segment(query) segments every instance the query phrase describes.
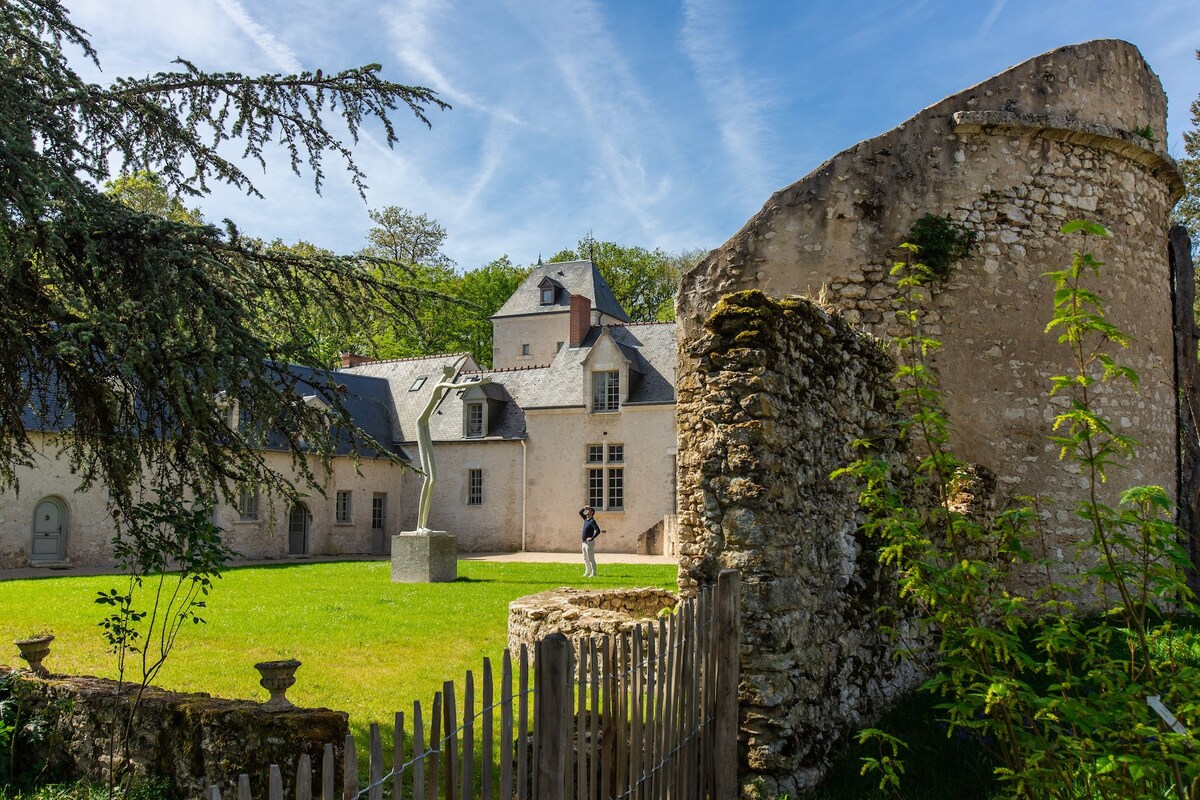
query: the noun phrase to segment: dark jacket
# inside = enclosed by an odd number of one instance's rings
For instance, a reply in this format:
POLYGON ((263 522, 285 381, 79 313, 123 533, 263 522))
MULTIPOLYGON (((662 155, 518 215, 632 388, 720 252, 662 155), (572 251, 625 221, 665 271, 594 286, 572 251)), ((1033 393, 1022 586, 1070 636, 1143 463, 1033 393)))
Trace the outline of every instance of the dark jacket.
POLYGON ((598 524, 594 518, 587 518, 581 509, 579 513, 584 520, 580 539, 584 542, 594 539, 600 535, 601 531, 598 524))

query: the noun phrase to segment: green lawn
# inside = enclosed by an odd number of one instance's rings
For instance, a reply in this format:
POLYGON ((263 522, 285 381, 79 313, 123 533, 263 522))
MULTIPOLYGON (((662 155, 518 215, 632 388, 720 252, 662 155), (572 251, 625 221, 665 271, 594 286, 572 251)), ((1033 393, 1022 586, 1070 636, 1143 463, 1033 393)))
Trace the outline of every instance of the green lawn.
MULTIPOLYGON (((675 589, 675 566, 605 565, 600 578, 583 581, 580 565, 463 561, 456 583, 392 584, 389 561, 315 563, 229 569, 218 583, 204 615, 208 624, 188 628, 156 684, 174 690, 207 692, 220 697, 266 700, 254 662, 291 657, 303 662, 289 696, 297 705, 347 710, 355 736, 363 743, 371 721, 390 723, 396 710, 411 711, 415 699, 425 708, 446 679, 460 685, 468 668, 479 672, 484 657, 491 657, 496 670, 506 642, 507 605, 511 599, 562 586, 601 588, 652 586, 675 589)), ((124 587, 120 576, 38 578, 0 582, 0 663, 23 666, 11 641, 46 629, 57 636, 45 665, 54 673, 115 677, 115 658, 107 653, 98 623, 107 609, 93 602, 98 591, 124 587)))

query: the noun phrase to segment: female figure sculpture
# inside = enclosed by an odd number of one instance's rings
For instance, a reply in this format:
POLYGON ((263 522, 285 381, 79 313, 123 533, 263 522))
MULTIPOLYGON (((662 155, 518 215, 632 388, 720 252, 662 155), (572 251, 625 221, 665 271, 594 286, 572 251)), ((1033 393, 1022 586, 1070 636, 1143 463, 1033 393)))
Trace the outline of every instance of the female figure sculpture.
POLYGON ((432 531, 427 524, 436 476, 436 464, 434 459, 432 441, 429 426, 429 419, 448 391, 455 388, 484 385, 491 382, 491 377, 484 377, 464 384, 456 383, 454 377, 458 365, 448 365, 443 368, 443 376, 441 381, 434 385, 429 401, 417 421, 418 441, 418 451, 423 479, 419 502, 417 521, 417 533, 428 533, 432 531))

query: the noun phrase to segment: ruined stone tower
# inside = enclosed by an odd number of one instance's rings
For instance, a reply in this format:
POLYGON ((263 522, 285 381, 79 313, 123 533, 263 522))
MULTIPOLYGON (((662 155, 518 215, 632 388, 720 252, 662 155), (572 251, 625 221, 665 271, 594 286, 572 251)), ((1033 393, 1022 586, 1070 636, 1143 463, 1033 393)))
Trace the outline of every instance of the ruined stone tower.
MULTIPOLYGON (((1106 264, 1101 289, 1112 321, 1137 339, 1121 359, 1141 374, 1141 389, 1107 395, 1100 409, 1141 443, 1139 460, 1110 481, 1108 503, 1122 487, 1149 482, 1175 492, 1177 443, 1173 367, 1171 281, 1167 237, 1170 210, 1182 191, 1182 180, 1165 150, 1166 99, 1158 80, 1134 46, 1120 41, 1095 41, 1048 52, 929 107, 895 129, 838 154, 800 181, 776 193, 737 234, 684 276, 678 304, 680 519, 684 587, 723 566, 739 566, 748 599, 743 634, 755 641, 781 641, 770 629, 789 611, 814 631, 793 631, 775 651, 744 656, 745 685, 773 688, 743 699, 744 762, 775 791, 795 791, 807 784, 797 771, 818 770, 825 753, 800 741, 809 734, 776 722, 828 690, 831 679, 852 682, 836 710, 844 724, 865 718, 887 693, 889 676, 866 665, 851 676, 843 667, 859 640, 864 620, 847 612, 856 576, 839 575, 830 591, 789 592, 779 607, 778 585, 802 575, 808 586, 823 568, 794 559, 754 557, 750 551, 776 536, 840 536, 853 555, 852 525, 831 531, 790 531, 777 506, 761 517, 779 528, 730 540, 731 505, 745 518, 755 518, 754 499, 732 498, 702 472, 714 455, 711 441, 729 421, 704 408, 712 389, 712 365, 693 344, 713 334, 703 326, 722 296, 753 288, 770 297, 822 295, 852 325, 884 339, 894 332, 889 270, 914 223, 926 213, 948 218, 978 235, 975 249, 930 301, 926 330, 945 344, 935 359, 957 456, 995 473, 998 499, 1033 493, 1045 499, 1053 553, 1070 565, 1080 477, 1062 464, 1047 437, 1057 406, 1047 400, 1050 376, 1066 373, 1066 352, 1044 328, 1052 312, 1052 288, 1043 274, 1070 264, 1072 250, 1085 246, 1106 264), (1059 227, 1077 217, 1099 222, 1113 233, 1108 240, 1061 236, 1059 227), (806 660, 783 651, 806 643, 836 648, 838 655, 806 660)), ((783 414, 808 415, 807 431, 786 446, 808 448, 844 429, 820 420, 821 409, 806 407, 803 392, 790 392, 783 414)), ((813 469, 795 477, 791 494, 829 500, 828 478, 813 469)), ((799 513, 794 528, 821 516, 799 513)))

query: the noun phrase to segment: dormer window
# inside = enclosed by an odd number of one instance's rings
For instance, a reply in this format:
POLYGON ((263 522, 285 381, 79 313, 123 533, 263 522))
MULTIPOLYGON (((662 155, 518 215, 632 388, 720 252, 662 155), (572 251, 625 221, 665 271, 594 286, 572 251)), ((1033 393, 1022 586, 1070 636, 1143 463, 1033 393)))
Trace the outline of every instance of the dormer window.
POLYGON ((464 434, 466 438, 482 438, 485 434, 485 423, 484 402, 480 400, 464 402, 464 434))
POLYGON ((239 410, 239 404, 236 398, 233 398, 224 392, 221 392, 216 395, 215 402, 216 407, 221 420, 230 430, 235 432, 238 430, 240 417, 239 410))
POLYGON ((541 295, 540 305, 553 305, 555 298, 555 290, 553 286, 543 286, 540 291, 541 295))
POLYGON ((592 400, 591 411, 596 412, 614 412, 619 411, 620 392, 620 371, 614 370, 610 371, 596 371, 592 373, 592 400))

